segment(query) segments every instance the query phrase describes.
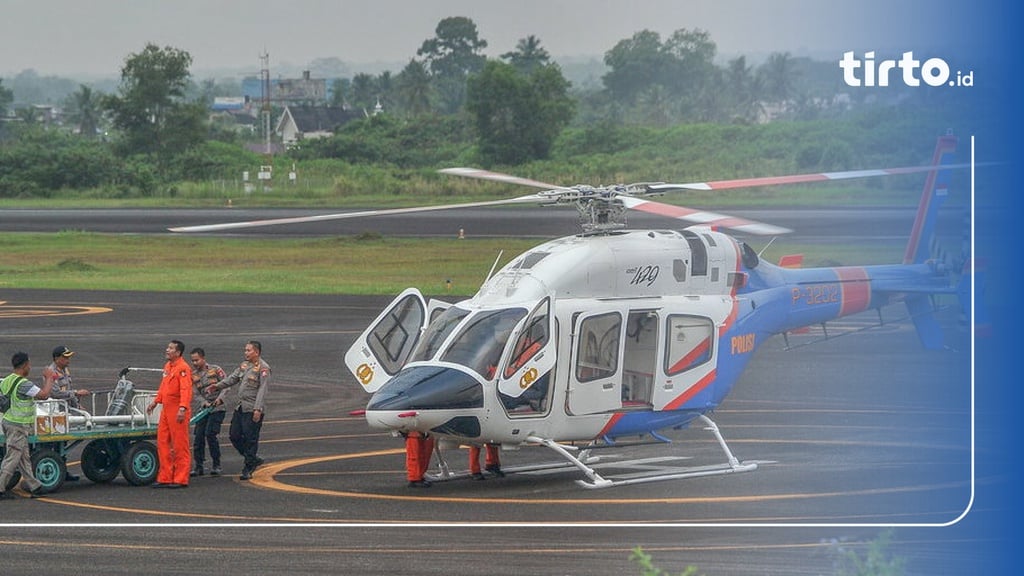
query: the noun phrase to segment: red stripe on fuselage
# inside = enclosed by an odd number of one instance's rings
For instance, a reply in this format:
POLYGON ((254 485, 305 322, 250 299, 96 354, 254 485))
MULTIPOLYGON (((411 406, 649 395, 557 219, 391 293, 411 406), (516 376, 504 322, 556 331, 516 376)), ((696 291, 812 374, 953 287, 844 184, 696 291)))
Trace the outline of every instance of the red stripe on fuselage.
POLYGON ((703 341, 676 363, 667 372, 671 374, 676 374, 684 370, 698 358, 701 357, 706 353, 710 346, 710 338, 705 338, 703 341))
POLYGON ((871 286, 869 277, 865 269, 860 267, 852 267, 848 268, 839 268, 835 269, 841 288, 841 296, 840 317, 867 309, 870 303, 871 293, 871 286))
POLYGON ((712 371, 688 389, 681 395, 666 405, 662 410, 673 410, 679 408, 697 394, 701 392, 715 380, 717 373, 717 369, 712 371))
POLYGON ((598 434, 597 437, 605 436, 617 423, 625 414, 620 412, 613 415, 610 419, 598 434))
MULTIPOLYGON (((717 370, 712 370, 711 372, 692 386, 681 395, 665 406, 661 411, 674 410, 682 406, 688 401, 707 387, 716 379, 717 370)), ((597 437, 606 436, 625 415, 625 411, 613 415, 597 435, 597 437)))

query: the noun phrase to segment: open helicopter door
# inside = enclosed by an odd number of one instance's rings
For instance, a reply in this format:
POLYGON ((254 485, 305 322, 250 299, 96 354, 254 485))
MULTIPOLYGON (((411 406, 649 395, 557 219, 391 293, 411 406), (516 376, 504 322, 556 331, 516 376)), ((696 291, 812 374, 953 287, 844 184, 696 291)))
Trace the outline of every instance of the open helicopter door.
POLYGON ((620 311, 606 311, 579 315, 575 321, 574 331, 576 335, 572 357, 573 367, 570 378, 567 403, 568 413, 575 415, 602 413, 621 409, 622 369, 620 358, 620 347, 623 319, 620 311))
POLYGON ((419 341, 425 327, 437 312, 451 306, 447 303, 431 300, 429 304, 417 288, 409 288, 396 297, 363 333, 356 340, 345 355, 345 364, 367 392, 374 393, 385 384, 406 364, 419 341))
POLYGON ((548 396, 550 389, 551 372, 554 368, 556 356, 555 348, 557 339, 553 338, 552 316, 550 312, 550 299, 545 298, 530 314, 524 321, 513 345, 511 354, 499 375, 498 388, 503 404, 510 413, 525 414, 546 412, 549 407, 548 396))
POLYGON ((713 379, 716 367, 715 357, 716 327, 712 319, 703 315, 680 313, 667 315, 665 326, 667 331, 665 341, 663 375, 655 388, 653 398, 653 406, 655 410, 669 410, 676 409, 689 402, 702 392, 708 392, 709 379, 713 379))

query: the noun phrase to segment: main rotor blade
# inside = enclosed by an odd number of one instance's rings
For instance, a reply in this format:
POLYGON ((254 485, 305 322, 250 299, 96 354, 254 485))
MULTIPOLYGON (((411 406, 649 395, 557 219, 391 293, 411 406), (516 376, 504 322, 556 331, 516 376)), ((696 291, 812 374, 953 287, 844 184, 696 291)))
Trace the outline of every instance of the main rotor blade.
POLYGON ((660 193, 678 190, 720 190, 746 187, 767 186, 800 183, 830 181, 926 172, 951 169, 959 169, 971 167, 967 164, 934 165, 880 169, 817 173, 715 181, 695 183, 673 184, 669 183, 648 185, 648 191, 660 193))
POLYGON ((176 227, 168 228, 169 231, 181 233, 210 232, 240 229, 287 224, 293 224, 354 218, 402 214, 442 210, 511 204, 524 204, 529 203, 548 204, 552 202, 552 198, 537 194, 532 194, 524 196, 508 199, 457 204, 364 211, 261 220, 176 227))
POLYGON ((704 225, 727 228, 750 234, 761 235, 778 235, 790 233, 790 229, 773 225, 712 212, 671 205, 640 198, 628 196, 620 196, 619 199, 625 207, 631 209, 691 222, 704 225))
POLYGON ((529 179, 475 168, 455 167, 457 168, 448 168, 439 170, 439 172, 447 174, 471 178, 481 179, 513 184, 529 186, 537 188, 554 190, 567 191, 572 189, 567 187, 550 184, 529 179))

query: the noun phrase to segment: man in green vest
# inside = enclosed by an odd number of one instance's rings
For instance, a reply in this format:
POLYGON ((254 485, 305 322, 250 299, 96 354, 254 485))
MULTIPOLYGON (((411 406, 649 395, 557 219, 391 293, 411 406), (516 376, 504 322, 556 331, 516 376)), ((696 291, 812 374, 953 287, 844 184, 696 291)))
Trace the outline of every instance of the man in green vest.
POLYGON ((34 477, 28 438, 34 431, 35 411, 34 400, 44 400, 48 398, 54 382, 48 379, 41 389, 27 379, 31 369, 29 357, 25 352, 17 352, 12 357, 13 372, 0 382, 0 392, 10 397, 11 407, 4 415, 2 422, 2 429, 6 439, 6 453, 0 466, 0 500, 14 498, 5 491, 15 471, 20 470, 24 484, 33 498, 42 495, 42 484, 34 477))

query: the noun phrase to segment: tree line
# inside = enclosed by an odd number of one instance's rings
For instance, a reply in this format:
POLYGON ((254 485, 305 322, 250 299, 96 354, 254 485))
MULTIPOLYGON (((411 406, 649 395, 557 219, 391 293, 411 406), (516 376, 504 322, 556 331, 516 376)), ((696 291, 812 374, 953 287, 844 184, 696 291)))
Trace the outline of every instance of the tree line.
MULTIPOLYGON (((409 168, 432 168, 453 160, 488 166, 514 166, 549 159, 555 149, 567 150, 579 134, 611 134, 625 142, 634 134, 692 124, 756 126, 770 113, 774 122, 840 118, 850 113, 847 106, 836 106, 831 86, 839 76, 829 67, 832 80, 807 83, 821 71, 811 63, 778 52, 756 67, 742 55, 718 66, 716 45, 707 31, 680 29, 666 38, 646 29, 620 41, 604 54, 605 71, 599 88, 575 89, 535 35, 521 39, 513 49, 492 60, 482 54, 487 44, 469 17, 444 18, 399 73, 361 74, 334 82, 333 104, 368 109, 380 101, 386 114, 349 123, 332 138, 304 141, 288 153, 289 159, 371 163, 409 168)), ((151 195, 177 182, 222 177, 259 164, 260 159, 240 146, 245 137, 208 118, 209 105, 223 87, 211 80, 195 83, 190 72, 192 57, 183 49, 150 45, 126 57, 115 92, 103 93, 83 84, 67 98, 64 130, 45 125, 31 107, 12 111, 13 93, 0 82, 0 132, 0 197, 45 196, 60 189, 89 189, 116 196, 151 195)), ((617 147, 617 141, 586 143, 582 148, 617 147)))

